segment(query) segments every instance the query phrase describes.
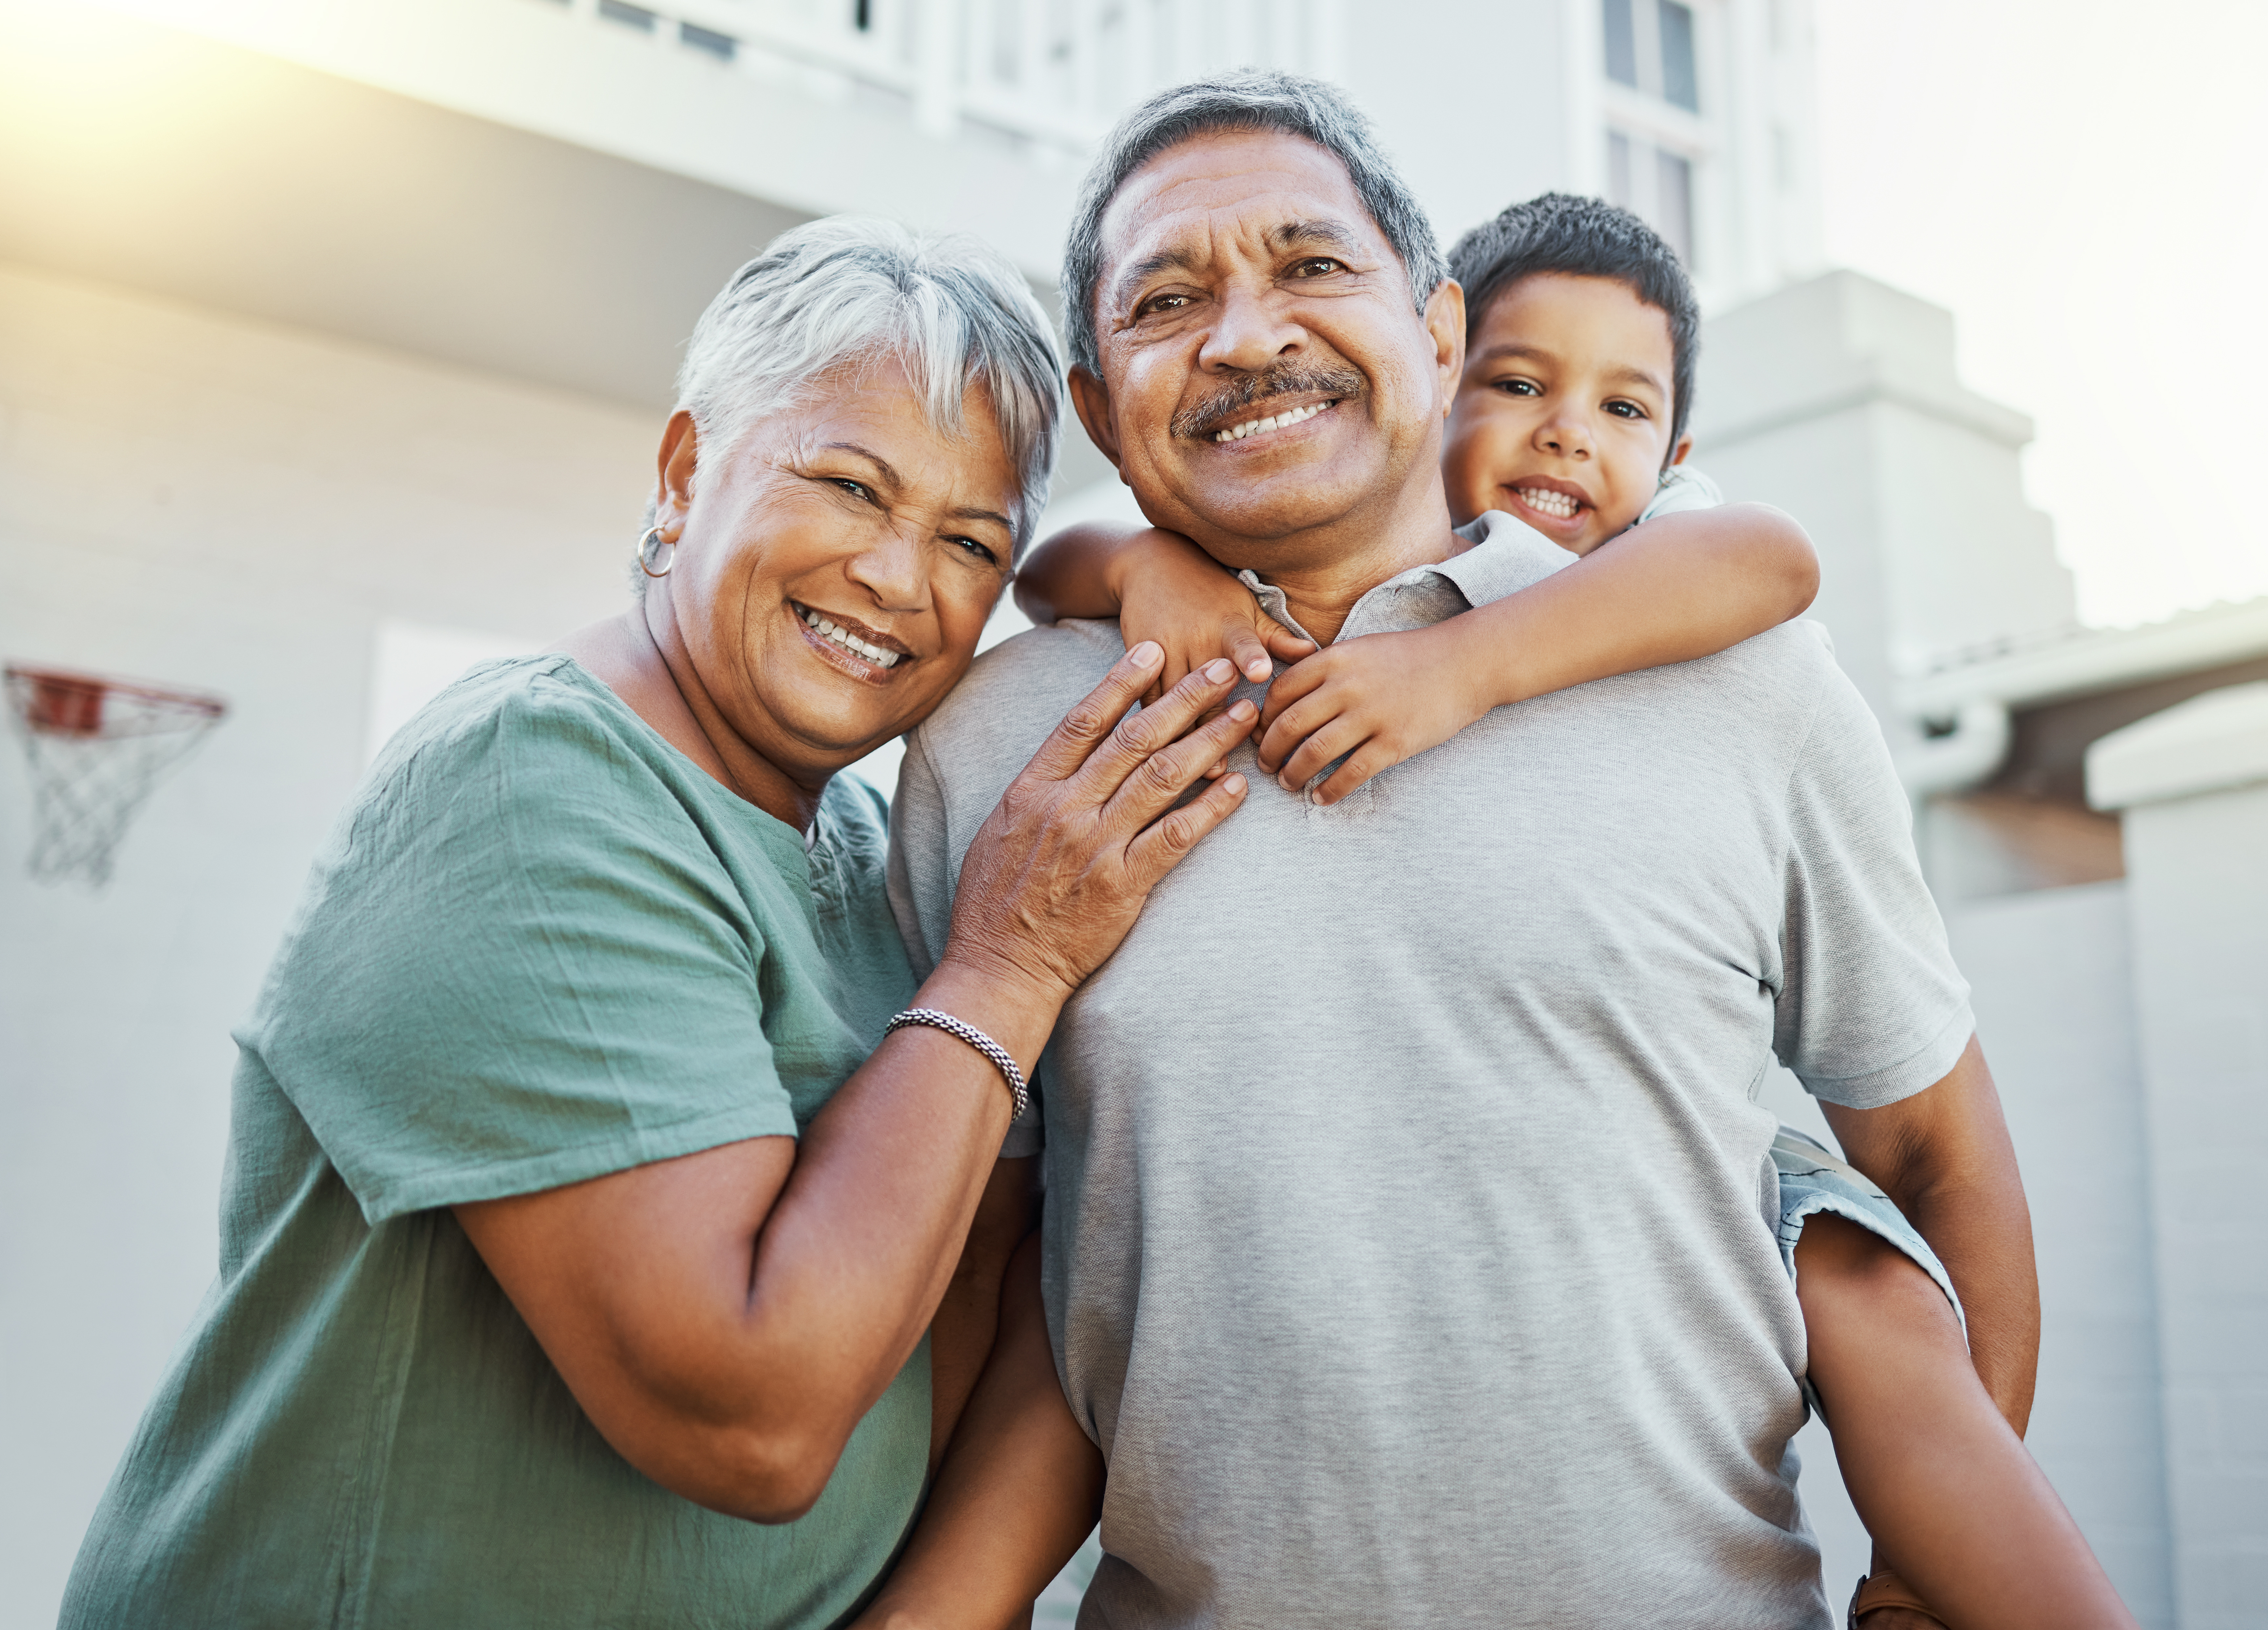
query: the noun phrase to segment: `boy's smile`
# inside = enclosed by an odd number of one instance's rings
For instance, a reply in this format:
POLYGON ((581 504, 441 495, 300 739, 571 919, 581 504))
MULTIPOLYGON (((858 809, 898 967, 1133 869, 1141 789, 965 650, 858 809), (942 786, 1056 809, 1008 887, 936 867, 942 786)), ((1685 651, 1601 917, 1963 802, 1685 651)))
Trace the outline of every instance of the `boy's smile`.
POLYGON ((1577 554, 1586 553, 1632 525, 1653 496, 1664 466, 1683 459, 1690 437, 1670 447, 1674 353, 1668 319, 1618 279, 1550 274, 1527 277, 1495 294, 1477 321, 1445 440, 1443 471, 1452 516, 1461 525, 1491 509, 1506 511, 1577 554))

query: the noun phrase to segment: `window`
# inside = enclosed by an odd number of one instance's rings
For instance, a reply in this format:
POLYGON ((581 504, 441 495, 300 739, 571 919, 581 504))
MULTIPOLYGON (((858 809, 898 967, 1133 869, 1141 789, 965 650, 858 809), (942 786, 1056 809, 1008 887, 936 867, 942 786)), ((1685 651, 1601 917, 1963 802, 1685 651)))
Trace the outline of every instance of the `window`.
POLYGON ((542 650, 542 640, 497 632, 387 620, 378 625, 372 654, 364 761, 373 760, 397 730, 470 667, 490 660, 542 650))
POLYGON ((1663 148, 1624 131, 1609 129, 1607 137, 1607 195, 1611 202, 1641 217, 1662 236, 1690 270, 1694 265, 1694 163, 1688 156, 1663 148))
POLYGON ((1712 144, 1713 132, 1695 121, 1702 111, 1698 39, 1700 0, 1600 0, 1606 77, 1631 92, 1609 92, 1605 189, 1608 198, 1642 217, 1667 240, 1690 269, 1694 267, 1699 229, 1697 191, 1706 179, 1696 177, 1712 144))
POLYGON ((1686 158, 1663 151, 1656 151, 1657 182, 1653 224, 1676 252, 1681 261, 1690 267, 1692 261, 1692 165, 1686 158))
POLYGON ((1610 79, 1636 89, 1638 85, 1633 11, 1634 0, 1604 0, 1603 15, 1604 21, 1606 71, 1610 79))
POLYGON ((688 22, 681 22, 679 37, 685 47, 707 53, 724 62, 731 62, 736 55, 737 41, 733 36, 688 22))
POLYGON ((654 32, 657 20, 656 13, 644 7, 630 4, 623 0, 600 0, 599 11, 601 18, 649 33, 654 32))
POLYGON ((1692 112, 1699 112, 1698 76, 1693 8, 1677 0, 1602 0, 1605 63, 1608 78, 1692 112))

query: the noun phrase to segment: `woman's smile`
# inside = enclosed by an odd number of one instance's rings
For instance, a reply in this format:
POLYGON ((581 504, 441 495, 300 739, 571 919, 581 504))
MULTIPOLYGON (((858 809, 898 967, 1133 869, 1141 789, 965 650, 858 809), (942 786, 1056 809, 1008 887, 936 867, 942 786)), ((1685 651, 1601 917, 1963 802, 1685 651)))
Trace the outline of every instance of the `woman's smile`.
POLYGON ((850 676, 874 684, 887 684, 898 666, 916 660, 914 653, 899 640, 838 613, 828 613, 790 600, 787 607, 798 621, 806 642, 827 662, 850 676))

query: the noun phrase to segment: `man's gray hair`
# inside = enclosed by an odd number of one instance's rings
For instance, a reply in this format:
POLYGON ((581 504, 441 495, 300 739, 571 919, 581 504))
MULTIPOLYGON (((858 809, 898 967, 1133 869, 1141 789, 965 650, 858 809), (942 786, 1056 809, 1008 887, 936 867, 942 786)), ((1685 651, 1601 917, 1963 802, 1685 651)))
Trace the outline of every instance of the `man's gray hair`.
POLYGON ((971 238, 920 236, 893 222, 835 216, 784 232, 734 274, 698 320, 677 378, 677 407, 693 415, 705 458, 727 456, 757 422, 808 401, 840 368, 894 358, 906 370, 934 428, 949 436, 962 433, 967 391, 981 381, 989 391, 998 430, 1020 482, 1014 547, 1020 553, 1045 506, 1057 448, 1063 397, 1061 361, 1049 321, 1023 278, 1005 258, 971 238))
POLYGON ((1275 132, 1303 137, 1327 150, 1343 164, 1358 195, 1404 266, 1418 312, 1447 273, 1430 221, 1381 151, 1369 121, 1341 91, 1320 80, 1275 70, 1252 70, 1197 80, 1163 91, 1124 116, 1107 138, 1085 181, 1074 214, 1064 264, 1064 321, 1073 364, 1100 376, 1094 305, 1102 272, 1102 222, 1108 209, 1130 175, 1153 158, 1194 137, 1219 132, 1275 132))

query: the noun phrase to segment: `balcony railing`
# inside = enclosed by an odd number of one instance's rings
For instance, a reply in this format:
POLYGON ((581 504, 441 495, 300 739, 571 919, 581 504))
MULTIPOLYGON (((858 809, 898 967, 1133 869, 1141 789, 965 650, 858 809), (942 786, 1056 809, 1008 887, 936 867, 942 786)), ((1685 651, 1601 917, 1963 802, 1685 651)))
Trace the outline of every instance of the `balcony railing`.
POLYGON ((1129 106, 1156 88, 1202 74, 1241 66, 1275 67, 1334 78, 1339 74, 1343 0, 551 0, 604 27, 644 36, 658 47, 697 52, 761 79, 797 81, 820 94, 846 94, 857 87, 905 99, 922 130, 948 137, 965 123, 986 127, 1052 151, 1082 153, 1129 106))

